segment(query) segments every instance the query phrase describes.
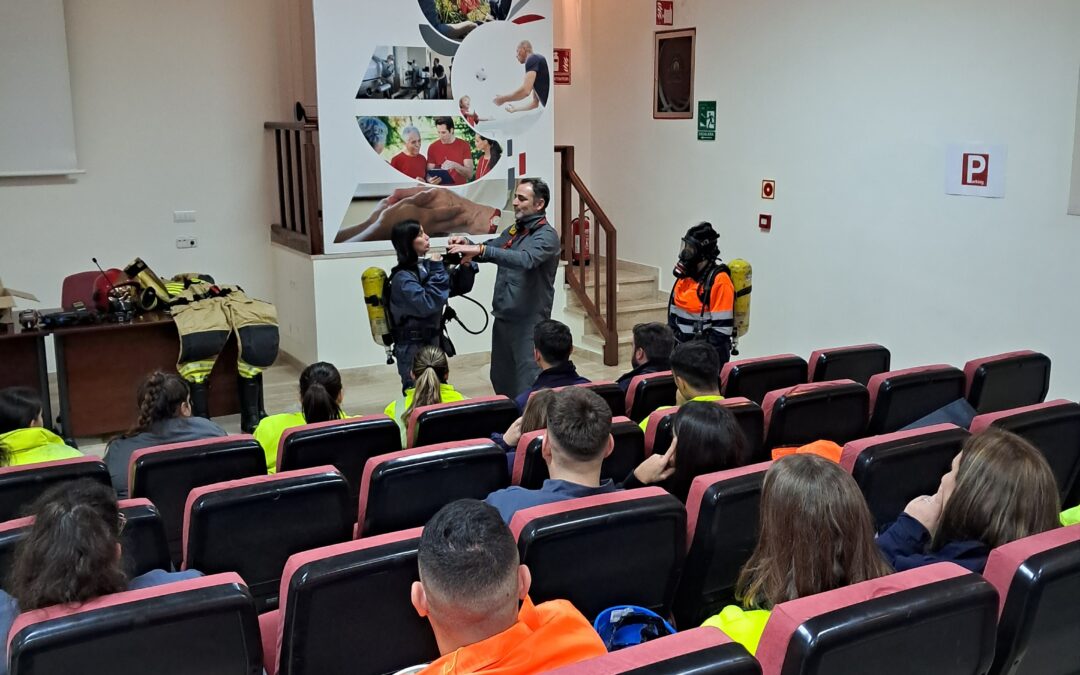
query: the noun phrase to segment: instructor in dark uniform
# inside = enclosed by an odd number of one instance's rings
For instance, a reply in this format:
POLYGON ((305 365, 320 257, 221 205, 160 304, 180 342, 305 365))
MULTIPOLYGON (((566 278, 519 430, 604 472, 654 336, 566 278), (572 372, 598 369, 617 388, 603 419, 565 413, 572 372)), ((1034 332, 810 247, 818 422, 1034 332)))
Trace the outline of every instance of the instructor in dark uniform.
POLYGON ((550 190, 544 180, 527 178, 518 182, 513 201, 516 222, 495 238, 479 246, 464 237, 451 237, 449 252, 473 258, 477 262, 495 263, 498 267, 493 298, 493 323, 490 378, 495 392, 513 398, 531 386, 540 370, 533 356, 533 328, 542 320, 550 318, 554 294, 554 282, 559 263, 560 249, 559 236, 546 218, 545 211, 550 199, 550 190))

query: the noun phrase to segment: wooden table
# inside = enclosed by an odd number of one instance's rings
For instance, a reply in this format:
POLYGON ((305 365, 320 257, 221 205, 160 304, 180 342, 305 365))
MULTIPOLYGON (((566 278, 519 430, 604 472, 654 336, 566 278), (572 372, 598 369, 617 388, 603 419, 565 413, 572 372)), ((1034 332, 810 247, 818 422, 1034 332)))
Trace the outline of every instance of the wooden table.
MULTIPOLYGON (((41 332, 54 338, 62 435, 73 437, 101 436, 123 431, 131 427, 137 419, 136 391, 142 377, 155 370, 175 372, 179 350, 179 337, 174 321, 165 313, 147 313, 128 323, 104 323, 55 329, 41 332)), ((234 335, 228 341, 214 366, 210 379, 209 408, 212 417, 239 413, 237 377, 237 345, 234 335)))
POLYGON ((53 423, 51 406, 44 333, 36 330, 26 331, 20 325, 0 324, 0 388, 19 386, 29 387, 37 391, 42 398, 45 426, 51 428, 53 423))

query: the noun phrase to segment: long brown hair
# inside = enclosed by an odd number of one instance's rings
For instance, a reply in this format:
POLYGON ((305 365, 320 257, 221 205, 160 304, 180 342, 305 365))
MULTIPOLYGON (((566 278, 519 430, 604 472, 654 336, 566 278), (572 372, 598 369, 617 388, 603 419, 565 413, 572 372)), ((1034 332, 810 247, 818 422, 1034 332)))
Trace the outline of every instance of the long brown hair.
POLYGON ((138 417, 135 424, 124 436, 129 437, 148 431, 155 423, 179 416, 180 405, 189 401, 189 386, 178 374, 154 371, 143 379, 138 388, 137 394, 138 417))
POLYGON ((1008 431, 991 428, 965 441, 955 479, 955 487, 944 505, 940 524, 930 547, 935 552, 951 541, 977 540, 991 548, 1052 529, 1059 526, 1060 499, 1054 475, 1042 453, 1026 440, 1008 431))
POLYGON ((543 389, 535 392, 529 397, 522 415, 521 433, 526 433, 537 430, 546 429, 549 405, 554 396, 554 389, 543 389))
POLYGON ((412 373, 415 379, 415 389, 412 403, 400 418, 407 421, 413 410, 420 407, 442 403, 441 396, 441 385, 448 380, 449 370, 447 355, 439 347, 432 345, 425 345, 415 355, 412 367, 412 373))
POLYGON ((883 576, 892 572, 875 543, 871 514, 864 498, 853 478, 835 463, 812 454, 795 454, 778 459, 766 473, 761 499, 759 537, 756 548, 740 574, 736 586, 736 596, 745 607, 771 609, 777 604, 883 576))
POLYGON ((88 478, 55 486, 41 496, 32 509, 35 520, 27 536, 16 549, 10 580, 11 592, 23 612, 58 604, 78 604, 100 596, 125 590, 128 582, 118 554, 122 524, 115 494, 112 489, 88 478))

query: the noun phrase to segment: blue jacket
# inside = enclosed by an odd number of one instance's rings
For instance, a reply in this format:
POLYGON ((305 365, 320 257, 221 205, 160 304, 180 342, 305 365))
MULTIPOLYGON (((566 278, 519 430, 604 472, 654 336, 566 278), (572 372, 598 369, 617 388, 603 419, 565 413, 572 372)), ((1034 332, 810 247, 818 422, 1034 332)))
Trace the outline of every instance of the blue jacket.
POLYGON ((568 361, 543 371, 538 375, 532 387, 518 396, 515 400, 519 411, 523 411, 531 394, 536 391, 587 383, 591 381, 579 375, 572 361, 568 361))
POLYGON ((442 327, 442 315, 450 297, 467 293, 472 290, 473 281, 478 268, 475 263, 458 266, 451 275, 442 261, 421 260, 415 270, 398 270, 391 278, 389 306, 395 329, 395 342, 423 342, 437 344, 432 339, 442 327), (406 335, 406 331, 419 331, 414 339, 406 335), (417 337, 425 332, 430 335, 426 338, 417 337))
POLYGON ((496 491, 488 495, 484 501, 498 510, 504 521, 509 524, 516 512, 526 508, 583 497, 614 492, 620 489, 609 479, 603 479, 598 487, 589 487, 566 481, 551 479, 545 480, 541 489, 532 491, 516 485, 496 491))
POLYGON ((877 543, 885 558, 897 572, 916 568, 939 562, 953 562, 973 572, 982 573, 991 549, 979 541, 968 541, 948 542, 939 551, 928 551, 932 537, 920 521, 903 512, 898 519, 877 537, 877 543))

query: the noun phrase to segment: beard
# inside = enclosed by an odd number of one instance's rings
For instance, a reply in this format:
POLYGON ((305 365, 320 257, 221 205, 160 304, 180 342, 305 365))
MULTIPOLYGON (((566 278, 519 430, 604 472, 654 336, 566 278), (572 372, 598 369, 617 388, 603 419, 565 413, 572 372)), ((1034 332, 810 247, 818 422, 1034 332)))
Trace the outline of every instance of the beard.
POLYGON ((632 355, 631 360, 632 368, 635 369, 639 367, 640 367, 641 363, 636 356, 637 355, 632 355))

